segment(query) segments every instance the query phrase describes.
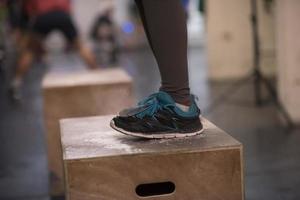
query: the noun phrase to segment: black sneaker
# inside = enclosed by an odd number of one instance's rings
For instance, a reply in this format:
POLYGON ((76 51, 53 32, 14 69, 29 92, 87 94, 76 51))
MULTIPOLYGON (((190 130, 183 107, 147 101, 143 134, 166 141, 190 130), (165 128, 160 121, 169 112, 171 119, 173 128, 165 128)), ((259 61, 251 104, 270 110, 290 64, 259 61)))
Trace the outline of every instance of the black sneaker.
POLYGON ((111 127, 120 132, 129 135, 138 137, 149 138, 155 138, 159 139, 166 138, 178 138, 198 135, 203 132, 203 127, 199 117, 200 111, 196 104, 193 96, 191 96, 192 104, 187 112, 182 111, 181 109, 177 107, 175 102, 170 95, 164 92, 160 91, 160 92, 153 94, 144 100, 138 103, 136 107, 123 110, 120 114, 111 120, 111 127))

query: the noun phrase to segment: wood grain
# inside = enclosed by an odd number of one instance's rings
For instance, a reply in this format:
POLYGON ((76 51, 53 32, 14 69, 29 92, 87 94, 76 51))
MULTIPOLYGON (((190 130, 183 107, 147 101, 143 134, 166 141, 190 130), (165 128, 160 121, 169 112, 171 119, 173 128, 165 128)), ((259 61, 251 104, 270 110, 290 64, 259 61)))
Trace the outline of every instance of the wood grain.
POLYGON ((76 117, 81 117, 116 113, 122 109, 133 104, 132 91, 132 82, 129 76, 122 70, 118 68, 116 69, 112 69, 97 71, 92 71, 78 72, 66 74, 50 74, 46 76, 43 83, 44 112, 46 131, 47 129, 47 139, 48 155, 50 175, 50 185, 51 195, 56 196, 64 195, 64 178, 60 137, 59 120, 63 118, 76 117))
POLYGON ((67 195, 69 200, 113 200, 150 199, 156 200, 160 199, 197 200, 242 200, 244 195, 243 186, 242 145, 230 136, 205 119, 201 119, 206 129, 204 135, 183 139, 159 140, 144 140, 122 135, 109 127, 109 121, 113 116, 108 116, 71 119, 61 120, 62 141, 67 185, 67 195), (170 181, 175 183, 176 188, 174 193, 168 195, 145 198, 139 197, 135 192, 136 186, 144 183, 163 182, 170 181))

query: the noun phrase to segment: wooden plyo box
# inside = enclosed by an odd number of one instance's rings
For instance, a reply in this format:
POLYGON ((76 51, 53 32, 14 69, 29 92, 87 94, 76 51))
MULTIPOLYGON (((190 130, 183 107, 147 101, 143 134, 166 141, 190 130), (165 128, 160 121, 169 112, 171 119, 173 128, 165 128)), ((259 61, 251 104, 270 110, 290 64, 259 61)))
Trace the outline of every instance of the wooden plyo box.
POLYGON ((184 139, 146 140, 130 137, 117 132, 109 127, 109 122, 113 116, 67 119, 61 120, 61 131, 66 181, 66 195, 69 200, 136 200, 140 199, 159 200, 244 200, 242 156, 242 145, 230 136, 205 119, 202 119, 206 130, 203 135, 184 139), (156 193, 162 190, 166 193, 156 193))
POLYGON ((48 74, 43 81, 44 112, 47 135, 48 158, 50 174, 50 194, 53 196, 59 196, 64 195, 64 177, 61 146, 60 139, 59 120, 63 118, 78 117, 111 114, 115 113, 126 107, 130 106, 133 102, 132 93, 132 80, 122 69, 116 68, 114 69, 110 69, 98 71, 88 71, 63 74, 48 74))

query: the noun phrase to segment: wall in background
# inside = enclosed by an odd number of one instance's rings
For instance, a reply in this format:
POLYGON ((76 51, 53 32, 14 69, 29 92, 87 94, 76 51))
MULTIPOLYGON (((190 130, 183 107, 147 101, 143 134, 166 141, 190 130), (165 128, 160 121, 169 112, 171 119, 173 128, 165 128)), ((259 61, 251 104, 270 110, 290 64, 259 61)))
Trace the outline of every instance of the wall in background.
MULTIPOLYGON (((239 78, 248 74, 252 66, 253 53, 252 52, 252 32, 250 18, 251 11, 250 0, 207 0, 207 19, 207 50, 208 56, 209 74, 212 79, 224 79, 239 78)), ((273 6, 267 8, 263 1, 257 1, 258 3, 259 30, 259 34, 261 43, 262 65, 264 69, 268 74, 272 74, 275 70, 274 54, 275 46, 274 25, 273 6)))
POLYGON ((300 1, 296 0, 277 0, 277 32, 277 43, 278 65, 278 75, 279 85, 278 83, 279 95, 281 100, 288 112, 290 114, 294 121, 300 123, 300 56, 300 42, 299 38, 300 34, 300 25, 299 21, 300 17, 300 1))

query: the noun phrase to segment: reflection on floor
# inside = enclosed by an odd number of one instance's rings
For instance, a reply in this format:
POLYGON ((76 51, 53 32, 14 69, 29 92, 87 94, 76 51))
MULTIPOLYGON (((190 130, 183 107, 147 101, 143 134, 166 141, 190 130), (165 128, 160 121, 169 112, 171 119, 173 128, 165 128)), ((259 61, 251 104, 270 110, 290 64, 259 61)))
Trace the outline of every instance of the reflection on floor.
MULTIPOLYGON (((255 107, 253 103, 253 89, 250 82, 243 85, 232 95, 208 113, 204 113, 204 115, 244 144, 246 197, 247 200, 300 200, 300 149, 299 145, 300 137, 300 131, 298 130, 288 133, 283 129, 275 108, 271 103, 261 107, 255 107)), ((38 63, 26 78, 23 94, 24 98, 21 105, 12 105, 6 95, 7 82, 1 76, 0 80, 0 145, 0 200, 46 200, 48 189, 47 166, 45 147, 45 133, 42 116, 42 102, 40 90, 41 77, 45 72, 45 66, 38 63)), ((159 75, 153 58, 148 50, 140 50, 136 52, 128 52, 122 55, 121 64, 133 77, 135 85, 136 98, 141 98, 157 90, 159 83, 159 75)), ((210 84, 207 80, 205 54, 202 48, 195 48, 190 50, 190 80, 193 93, 199 97, 199 105, 205 111, 212 100, 225 91, 230 86, 232 82, 216 83, 210 84)), ((76 59, 69 61, 56 56, 54 61, 49 64, 55 66, 50 70, 76 70, 80 69, 81 62, 76 59)))

